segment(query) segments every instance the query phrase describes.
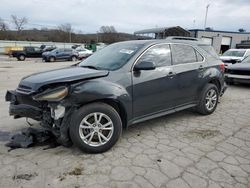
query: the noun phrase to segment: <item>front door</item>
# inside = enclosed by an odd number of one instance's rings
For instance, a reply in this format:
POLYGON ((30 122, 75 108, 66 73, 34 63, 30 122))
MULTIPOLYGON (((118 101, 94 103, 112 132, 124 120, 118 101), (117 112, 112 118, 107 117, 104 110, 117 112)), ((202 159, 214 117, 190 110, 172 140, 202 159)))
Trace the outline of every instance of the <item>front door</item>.
POLYGON ((134 71, 132 72, 133 88, 133 112, 134 118, 138 118, 142 117, 146 115, 171 109, 174 107, 175 94, 177 89, 175 82, 175 75, 172 74, 171 55, 170 48, 168 44, 159 44, 154 46, 153 46, 146 50, 136 63, 138 64, 144 61, 153 62, 155 63, 156 67, 154 70, 146 70, 134 71))

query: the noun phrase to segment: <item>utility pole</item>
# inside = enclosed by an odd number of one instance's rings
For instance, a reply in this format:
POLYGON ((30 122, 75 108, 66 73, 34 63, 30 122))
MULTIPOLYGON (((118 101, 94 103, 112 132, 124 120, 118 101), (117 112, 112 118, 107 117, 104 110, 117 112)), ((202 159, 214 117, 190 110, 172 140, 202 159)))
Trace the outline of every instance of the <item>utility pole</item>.
POLYGON ((69 41, 71 44, 71 29, 69 32, 69 41))
POLYGON ((204 26, 204 31, 206 29, 207 19, 208 11, 208 7, 209 9, 210 4, 207 4, 206 9, 205 19, 204 26))

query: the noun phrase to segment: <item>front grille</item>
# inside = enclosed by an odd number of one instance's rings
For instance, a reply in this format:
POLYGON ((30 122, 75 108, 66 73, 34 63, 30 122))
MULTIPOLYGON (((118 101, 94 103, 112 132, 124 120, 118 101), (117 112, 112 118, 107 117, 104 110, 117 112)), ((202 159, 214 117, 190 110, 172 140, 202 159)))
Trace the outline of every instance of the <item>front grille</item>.
POLYGON ((227 63, 234 64, 238 61, 235 60, 222 60, 223 62, 227 64, 227 63))
POLYGON ((229 70, 231 69, 227 70, 227 73, 231 74, 240 75, 250 75, 250 70, 229 70))

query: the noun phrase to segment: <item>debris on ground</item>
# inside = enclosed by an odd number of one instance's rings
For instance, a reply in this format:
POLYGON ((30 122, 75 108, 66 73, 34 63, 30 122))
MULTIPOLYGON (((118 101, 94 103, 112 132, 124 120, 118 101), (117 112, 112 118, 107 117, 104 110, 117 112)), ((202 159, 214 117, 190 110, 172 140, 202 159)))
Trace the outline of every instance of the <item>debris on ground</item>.
POLYGON ((0 131, 0 141, 8 141, 10 139, 11 135, 11 133, 10 132, 0 131))
POLYGON ((21 133, 14 134, 11 138, 10 142, 9 142, 5 145, 10 148, 9 152, 10 151, 14 149, 21 148, 27 148, 32 146, 45 145, 49 145, 49 147, 44 149, 48 149, 57 147, 59 145, 56 141, 56 139, 54 135, 49 131, 45 129, 38 129, 32 128, 28 128, 23 130, 22 129, 21 133))
POLYGON ((11 178, 14 180, 20 180, 20 179, 29 181, 30 180, 39 175, 35 172, 36 173, 31 173, 27 174, 29 173, 15 175, 11 178))
POLYGON ((68 175, 73 176, 77 176, 82 175, 83 168, 81 167, 75 167, 74 169, 68 172, 64 172, 63 174, 58 176, 59 180, 59 181, 63 181, 66 177, 68 175))
POLYGON ((191 138, 198 138, 207 139, 212 138, 220 134, 221 134, 221 132, 217 130, 212 130, 206 129, 208 130, 194 130, 188 131, 185 135, 186 137, 191 138))

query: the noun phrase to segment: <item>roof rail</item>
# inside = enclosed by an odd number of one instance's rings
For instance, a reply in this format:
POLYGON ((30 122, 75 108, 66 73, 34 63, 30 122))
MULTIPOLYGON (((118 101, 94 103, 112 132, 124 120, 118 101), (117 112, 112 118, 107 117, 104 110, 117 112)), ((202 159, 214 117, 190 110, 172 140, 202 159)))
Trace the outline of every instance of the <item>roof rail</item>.
POLYGON ((166 39, 173 40, 183 40, 196 41, 201 41, 197 38, 189 37, 175 36, 169 36, 171 37, 167 37, 166 39))

